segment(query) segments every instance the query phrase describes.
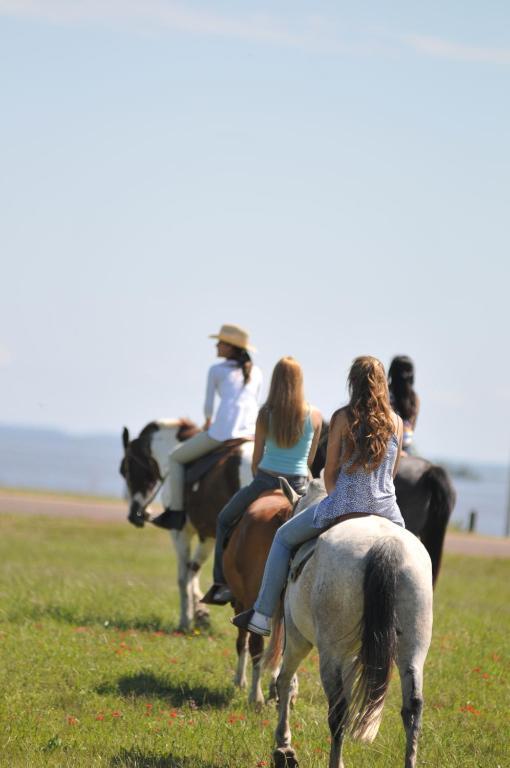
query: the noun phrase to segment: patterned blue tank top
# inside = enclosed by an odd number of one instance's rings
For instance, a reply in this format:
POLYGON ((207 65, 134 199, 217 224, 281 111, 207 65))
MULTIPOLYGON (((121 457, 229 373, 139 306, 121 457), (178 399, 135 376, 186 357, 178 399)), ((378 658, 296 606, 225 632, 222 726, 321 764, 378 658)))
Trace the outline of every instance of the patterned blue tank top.
POLYGON ((314 526, 320 528, 327 526, 336 518, 347 514, 358 513, 376 514, 387 518, 405 528, 405 524, 396 501, 395 489, 393 479, 393 470, 399 449, 397 436, 393 434, 389 440, 386 454, 382 462, 375 470, 368 472, 361 469, 355 470, 352 474, 346 471, 352 462, 352 459, 341 467, 333 492, 318 504, 314 514, 314 526))
POLYGON ((278 446, 268 433, 266 439, 263 457, 259 465, 259 469, 274 473, 285 475, 306 477, 308 474, 308 466, 307 461, 313 439, 314 431, 310 409, 305 419, 302 436, 293 446, 286 448, 278 446))

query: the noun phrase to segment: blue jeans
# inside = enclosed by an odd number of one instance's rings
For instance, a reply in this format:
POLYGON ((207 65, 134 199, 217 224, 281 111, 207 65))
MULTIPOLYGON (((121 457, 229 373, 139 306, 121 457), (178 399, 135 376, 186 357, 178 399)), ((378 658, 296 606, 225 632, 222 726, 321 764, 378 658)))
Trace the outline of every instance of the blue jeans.
MULTIPOLYGON (((223 572, 223 559, 224 541, 229 530, 237 523, 244 513, 247 507, 259 497, 261 493, 281 488, 278 478, 263 471, 259 470, 250 484, 240 489, 231 499, 220 512, 217 521, 213 574, 214 583, 225 584, 225 578, 223 572)), ((295 491, 301 495, 305 493, 308 482, 307 476, 284 476, 295 491)))
POLYGON ((314 527, 313 520, 317 504, 307 508, 293 517, 278 529, 272 544, 266 563, 262 582, 257 599, 254 605, 254 609, 265 616, 272 617, 277 607, 282 592, 286 583, 291 556, 293 552, 299 545, 308 540, 319 536, 322 531, 330 527, 329 524, 323 528, 314 527))

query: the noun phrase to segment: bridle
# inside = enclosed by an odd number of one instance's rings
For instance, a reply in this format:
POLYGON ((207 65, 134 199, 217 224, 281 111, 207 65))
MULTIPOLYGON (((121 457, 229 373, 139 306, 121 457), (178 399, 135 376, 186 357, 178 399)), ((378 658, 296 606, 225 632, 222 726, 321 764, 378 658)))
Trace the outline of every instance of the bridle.
MULTIPOLYGON (((137 502, 142 512, 145 512, 147 508, 154 500, 163 486, 169 474, 169 471, 163 476, 161 476, 157 462, 153 459, 154 462, 158 468, 158 474, 160 479, 159 484, 157 482, 155 488, 147 500, 142 504, 137 502)), ((146 470, 147 466, 150 470, 150 462, 146 463, 139 459, 136 455, 129 451, 129 458, 146 470)), ((125 451, 125 477, 128 488, 130 488, 129 477, 128 447, 125 451)))

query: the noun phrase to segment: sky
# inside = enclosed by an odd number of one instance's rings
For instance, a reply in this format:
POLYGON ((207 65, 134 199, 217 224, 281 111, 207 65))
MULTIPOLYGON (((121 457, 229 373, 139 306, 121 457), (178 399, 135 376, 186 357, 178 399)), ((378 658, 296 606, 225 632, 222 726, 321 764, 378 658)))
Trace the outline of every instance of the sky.
POLYGON ((214 360, 214 342, 207 337, 226 322, 248 328, 267 385, 276 360, 292 354, 303 364, 307 396, 327 417, 347 400, 346 376, 355 355, 374 354, 387 365, 396 353, 413 357, 421 406, 415 441, 424 457, 507 463, 510 456, 510 373, 509 350, 510 6, 502 2, 338 2, 297 0, 177 3, 159 0, 0 0, 0 423, 58 427, 73 432, 119 432, 125 423, 135 433, 153 418, 187 416, 201 422, 207 368, 214 360))

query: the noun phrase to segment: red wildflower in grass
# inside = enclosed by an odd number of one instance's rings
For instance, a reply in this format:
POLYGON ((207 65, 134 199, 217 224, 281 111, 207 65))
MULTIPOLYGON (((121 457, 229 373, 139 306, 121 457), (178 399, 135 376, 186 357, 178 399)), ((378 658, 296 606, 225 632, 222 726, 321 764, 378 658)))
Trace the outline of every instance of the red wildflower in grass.
POLYGON ((171 718, 175 718, 177 717, 177 713, 176 710, 171 710, 169 714, 171 718))
POLYGON ((477 716, 481 714, 481 712, 473 707, 473 705, 469 704, 468 704, 461 707, 460 708, 460 712, 465 712, 476 715, 477 716))
POLYGON ((122 715, 120 711, 116 710, 111 712, 111 716, 114 718, 118 718, 122 717, 122 715))
POLYGON ((161 630, 156 630, 158 631, 154 631, 153 634, 156 637, 161 637, 165 635, 165 632, 161 630))
POLYGON ((473 674, 474 673, 480 673, 481 669, 479 666, 472 669, 473 674))
POLYGON ((179 661, 175 658, 170 658, 169 661, 169 663, 173 664, 177 664, 178 662, 179 661))
POLYGON ((79 626, 74 628, 74 632, 77 633, 84 633, 88 632, 88 628, 84 626, 79 626))
POLYGON ((75 725, 79 722, 77 718, 73 716, 68 715, 67 717, 67 721, 68 725, 75 725))
POLYGON ((498 654, 497 653, 493 653, 492 656, 492 660, 497 663, 500 662, 502 657, 498 654))
POLYGON ((102 721, 106 718, 105 717, 104 713, 99 713, 95 718, 96 721, 102 721))
POLYGON ((256 764, 257 768, 263 768, 267 766, 268 766, 268 762, 265 760, 261 760, 256 764))
POLYGON ((222 654, 225 658, 226 657, 231 655, 231 651, 232 650, 224 648, 226 649, 223 649, 222 654))
POLYGON ((264 727, 266 727, 270 725, 270 721, 267 719, 265 719, 261 721, 261 725, 264 727))

